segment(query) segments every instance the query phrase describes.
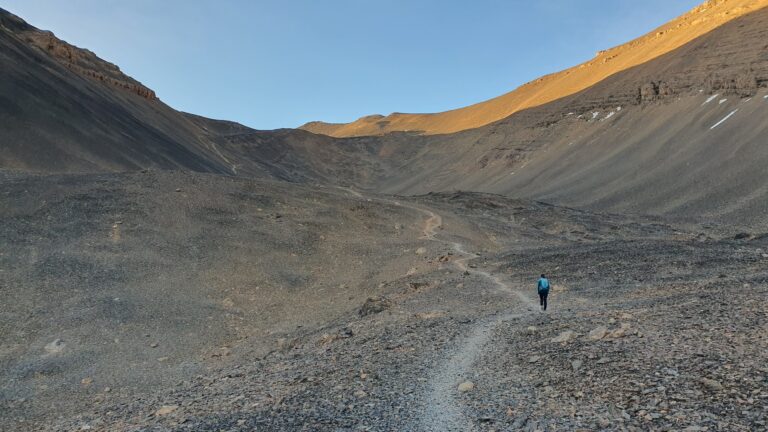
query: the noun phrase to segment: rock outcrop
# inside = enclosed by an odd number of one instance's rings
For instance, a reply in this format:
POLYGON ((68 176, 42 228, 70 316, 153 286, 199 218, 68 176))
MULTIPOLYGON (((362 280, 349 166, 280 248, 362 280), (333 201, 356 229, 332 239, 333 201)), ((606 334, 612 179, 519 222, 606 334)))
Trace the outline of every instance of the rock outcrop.
POLYGON ((14 33, 16 37, 48 54, 52 58, 77 74, 85 78, 101 82, 140 96, 149 100, 157 99, 155 92, 134 79, 122 73, 119 67, 98 57, 91 51, 74 46, 56 37, 52 32, 40 30, 28 24, 20 18, 0 8, 0 30, 14 33))

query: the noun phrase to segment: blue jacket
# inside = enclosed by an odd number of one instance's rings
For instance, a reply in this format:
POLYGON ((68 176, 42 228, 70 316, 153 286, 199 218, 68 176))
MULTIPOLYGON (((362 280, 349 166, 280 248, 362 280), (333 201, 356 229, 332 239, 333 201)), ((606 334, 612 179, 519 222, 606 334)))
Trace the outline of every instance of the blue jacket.
POLYGON ((550 288, 550 284, 547 278, 540 278, 538 282, 538 291, 541 292, 548 292, 550 288))

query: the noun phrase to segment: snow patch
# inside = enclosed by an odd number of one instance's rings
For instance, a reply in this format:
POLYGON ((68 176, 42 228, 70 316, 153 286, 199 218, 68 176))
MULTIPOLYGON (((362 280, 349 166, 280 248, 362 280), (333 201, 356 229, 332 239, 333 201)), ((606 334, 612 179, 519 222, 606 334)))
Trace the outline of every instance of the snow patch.
POLYGON ((602 120, 607 120, 614 116, 615 115, 615 111, 614 113, 613 111, 606 115, 606 117, 602 120))
POLYGON ((620 106, 619 107, 618 106, 616 110, 618 111, 621 111, 622 109, 622 107, 620 106))
POLYGON ((745 100, 744 99, 744 103, 750 102, 752 99, 753 98, 749 98, 745 100))
POLYGON ((724 103, 729 99, 725 98, 723 100, 722 98, 719 102, 719 104, 723 104, 724 103))
POLYGON ((593 120, 599 116, 600 114, 600 112, 593 112, 592 114, 592 118, 593 120))
POLYGON ((719 98, 719 94, 716 94, 711 96, 701 105, 703 106, 711 102, 717 98, 718 96, 719 98))
POLYGON ((768 99, 768 95, 764 95, 766 96, 763 96, 763 99, 768 99))
POLYGON ((710 130, 714 129, 716 128, 727 120, 732 116, 739 110, 737 109, 733 111, 724 118, 711 127, 710 130))

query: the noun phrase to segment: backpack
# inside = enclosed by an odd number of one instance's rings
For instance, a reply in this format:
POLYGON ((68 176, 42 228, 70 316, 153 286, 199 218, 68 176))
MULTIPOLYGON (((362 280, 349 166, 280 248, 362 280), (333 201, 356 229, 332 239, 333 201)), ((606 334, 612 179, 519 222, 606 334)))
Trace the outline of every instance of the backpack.
POLYGON ((539 284, 538 288, 543 291, 547 290, 551 287, 550 286, 548 279, 544 278, 542 278, 539 280, 539 284))

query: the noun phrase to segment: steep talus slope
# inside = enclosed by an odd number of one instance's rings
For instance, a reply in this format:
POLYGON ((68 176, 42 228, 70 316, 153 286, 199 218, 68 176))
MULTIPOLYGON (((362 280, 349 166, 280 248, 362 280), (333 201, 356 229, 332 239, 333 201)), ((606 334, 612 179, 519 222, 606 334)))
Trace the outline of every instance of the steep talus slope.
POLYGON ((738 215, 740 223, 755 222, 762 215, 766 186, 763 171, 768 159, 765 143, 768 107, 764 89, 768 84, 768 10, 764 9, 731 22, 667 55, 613 76, 580 93, 515 115, 486 127, 448 135, 412 137, 412 142, 419 143, 419 153, 378 187, 388 192, 413 193, 455 189, 487 191, 613 211, 719 216, 725 220, 738 215), (715 125, 737 109, 733 115, 713 129, 715 125))
POLYGON ((52 33, 39 30, 0 8, 0 122, 1 168, 43 172, 93 172, 134 170, 144 168, 180 169, 233 175, 239 173, 257 177, 273 177, 296 181, 323 177, 322 171, 326 165, 343 165, 365 158, 365 150, 359 157, 354 153, 358 150, 328 145, 330 140, 304 131, 256 131, 231 122, 220 122, 182 113, 164 104, 152 90, 122 73, 118 67, 99 58, 90 51, 73 46, 55 37, 52 33), (314 141, 329 151, 316 153, 306 144, 314 141), (256 137, 252 146, 245 136, 256 137), (261 152, 267 142, 272 148, 261 152), (218 146, 229 145, 229 151, 218 146))
POLYGON ((226 173, 228 168, 206 143, 198 138, 196 127, 172 109, 158 100, 150 90, 120 72, 115 66, 100 60, 91 53, 71 46, 57 39, 51 34, 36 29, 6 11, 0 10, 0 120, 0 141, 3 147, 0 157, 0 167, 50 172, 120 170, 151 166, 162 168, 179 168, 226 173))
POLYGON ((118 67, 101 59, 91 52, 71 45, 55 37, 52 33, 39 30, 0 8, 0 123, 0 168, 51 173, 128 171, 146 168, 177 169, 303 182, 370 183, 390 171, 385 153, 408 157, 413 147, 397 146, 364 140, 357 142, 341 141, 299 130, 258 131, 233 122, 213 120, 175 110, 158 99, 153 91, 120 71, 118 67))
POLYGON ((347 124, 333 124, 314 122, 306 124, 301 128, 317 133, 340 137, 345 136, 378 135, 394 131, 411 131, 428 134, 445 134, 483 126, 525 109, 538 106, 574 94, 591 86, 614 74, 644 63, 670 52, 732 20, 768 6, 768 0, 709 0, 701 6, 640 38, 623 45, 598 53, 594 59, 573 68, 540 78, 502 96, 467 107, 435 114, 411 114, 395 113, 388 116, 368 116, 347 124))

